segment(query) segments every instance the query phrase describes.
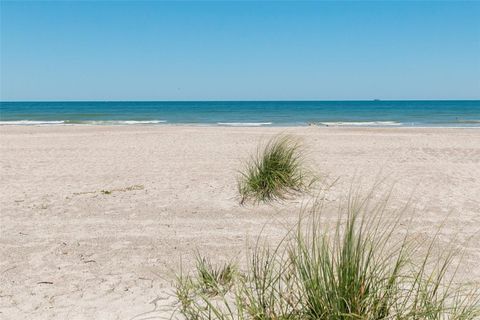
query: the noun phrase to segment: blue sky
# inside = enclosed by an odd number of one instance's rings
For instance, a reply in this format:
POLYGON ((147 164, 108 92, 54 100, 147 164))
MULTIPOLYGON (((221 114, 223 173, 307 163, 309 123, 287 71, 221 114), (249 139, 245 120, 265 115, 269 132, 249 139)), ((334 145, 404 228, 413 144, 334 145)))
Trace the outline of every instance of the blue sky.
POLYGON ((0 100, 284 100, 421 99, 480 99, 480 2, 392 2, 255 2, 251 1, 183 2, 94 2, 41 2, 1 1, 1 41, 0 100))

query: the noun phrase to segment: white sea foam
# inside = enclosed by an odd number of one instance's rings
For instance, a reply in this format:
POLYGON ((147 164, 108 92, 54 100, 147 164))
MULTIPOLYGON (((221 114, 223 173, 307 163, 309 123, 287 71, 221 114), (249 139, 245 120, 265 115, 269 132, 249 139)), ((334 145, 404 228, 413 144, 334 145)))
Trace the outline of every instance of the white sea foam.
POLYGON ((164 120, 105 120, 103 121, 84 121, 80 122, 80 124, 101 125, 128 125, 147 124, 156 124, 165 123, 168 121, 164 120))
POLYGON ((16 121, 0 121, 0 125, 52 125, 65 124, 65 121, 43 121, 25 120, 20 120, 16 121))
POLYGON ((151 124, 155 124, 166 123, 166 120, 114 120, 96 121, 68 121, 70 120, 62 121, 48 121, 26 120, 19 120, 17 121, 0 121, 0 125, 132 125, 151 124))
POLYGON ((330 126, 400 126, 403 124, 398 122, 392 121, 367 121, 365 122, 320 122, 321 125, 330 126))
POLYGON ((273 123, 271 122, 219 122, 216 124, 223 126, 232 126, 239 127, 256 126, 261 126, 270 125, 273 123))

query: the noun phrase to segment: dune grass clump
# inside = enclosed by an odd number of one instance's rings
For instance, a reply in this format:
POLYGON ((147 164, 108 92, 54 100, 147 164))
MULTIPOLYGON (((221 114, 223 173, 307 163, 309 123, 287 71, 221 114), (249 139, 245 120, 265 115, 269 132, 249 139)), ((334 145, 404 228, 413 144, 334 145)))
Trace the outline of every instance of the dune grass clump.
POLYGON ((276 200, 282 200, 294 195, 308 190, 315 180, 310 178, 312 174, 306 170, 303 157, 300 143, 291 136, 283 135, 275 137, 268 142, 263 149, 259 149, 256 155, 247 164, 244 171, 240 172, 241 177, 238 182, 238 187, 241 198, 241 204, 248 200, 252 200, 256 203, 261 202, 268 202, 276 200))
POLYGON ((176 289, 175 294, 180 304, 180 312, 188 319, 198 319, 195 299, 199 296, 204 296, 210 298, 214 298, 220 295, 225 295, 232 287, 237 276, 237 266, 233 263, 229 262, 219 266, 212 264, 210 260, 197 254, 196 261, 196 274, 193 276, 186 276, 182 274, 178 275, 176 281, 176 289))
MULTIPOLYGON (((398 220, 386 224, 383 205, 370 206, 367 201, 351 204, 342 210, 331 230, 319 210, 313 209, 308 218, 301 219, 296 227, 275 247, 257 245, 251 254, 248 266, 243 274, 235 273, 230 289, 214 297, 199 290, 192 292, 186 300, 177 295, 180 303, 180 311, 186 319, 313 319, 342 320, 358 319, 433 320, 471 320, 480 318, 479 289, 455 283, 454 278, 454 256, 450 250, 442 258, 433 255, 435 240, 425 247, 412 240, 407 233, 401 236, 396 231, 399 227, 398 220)), ((179 282, 176 286, 188 291, 188 284, 195 280, 179 282)))
POLYGON ((213 265, 209 259, 198 255, 196 264, 197 276, 197 285, 200 290, 204 293, 211 296, 215 296, 228 291, 233 284, 234 277, 236 272, 236 268, 234 264, 230 263, 226 263, 221 266, 217 266, 213 265))

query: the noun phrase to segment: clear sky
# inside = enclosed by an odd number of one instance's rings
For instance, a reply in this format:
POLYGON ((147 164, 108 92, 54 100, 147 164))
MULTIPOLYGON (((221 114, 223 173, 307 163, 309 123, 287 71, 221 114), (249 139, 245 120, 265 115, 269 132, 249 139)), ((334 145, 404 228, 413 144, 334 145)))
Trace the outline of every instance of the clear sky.
POLYGON ((220 2, 138 2, 91 1, 79 2, 6 2, 1 0, 1 41, 0 100, 281 100, 422 99, 480 99, 480 2, 434 2, 430 1, 416 2, 284 2, 220 2))

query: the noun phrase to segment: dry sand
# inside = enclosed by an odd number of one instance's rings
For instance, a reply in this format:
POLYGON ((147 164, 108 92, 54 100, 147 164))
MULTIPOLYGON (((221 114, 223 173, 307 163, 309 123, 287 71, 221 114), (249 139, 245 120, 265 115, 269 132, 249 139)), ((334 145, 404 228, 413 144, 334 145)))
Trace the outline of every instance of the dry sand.
POLYGON ((170 284, 181 262, 185 270, 191 269, 193 253, 198 249, 217 260, 242 259, 249 242, 266 225, 264 234, 273 240, 282 236, 287 225, 293 223, 302 200, 290 201, 284 205, 239 207, 235 179, 243 160, 256 149, 257 143, 279 132, 290 132, 302 138, 314 167, 338 181, 325 197, 329 203, 338 203, 348 190, 354 177, 362 177, 358 185, 370 185, 380 176, 385 178, 384 187, 395 184, 393 205, 400 205, 413 196, 415 211, 411 232, 422 241, 431 239, 442 223, 448 219, 440 234, 440 245, 447 247, 453 241, 464 249, 465 256, 459 277, 480 282, 480 129, 402 128, 244 128, 145 126, 62 126, 24 127, 2 126, 0 130, 1 147, 0 294, 0 319, 152 319, 169 314, 173 301, 170 284))

